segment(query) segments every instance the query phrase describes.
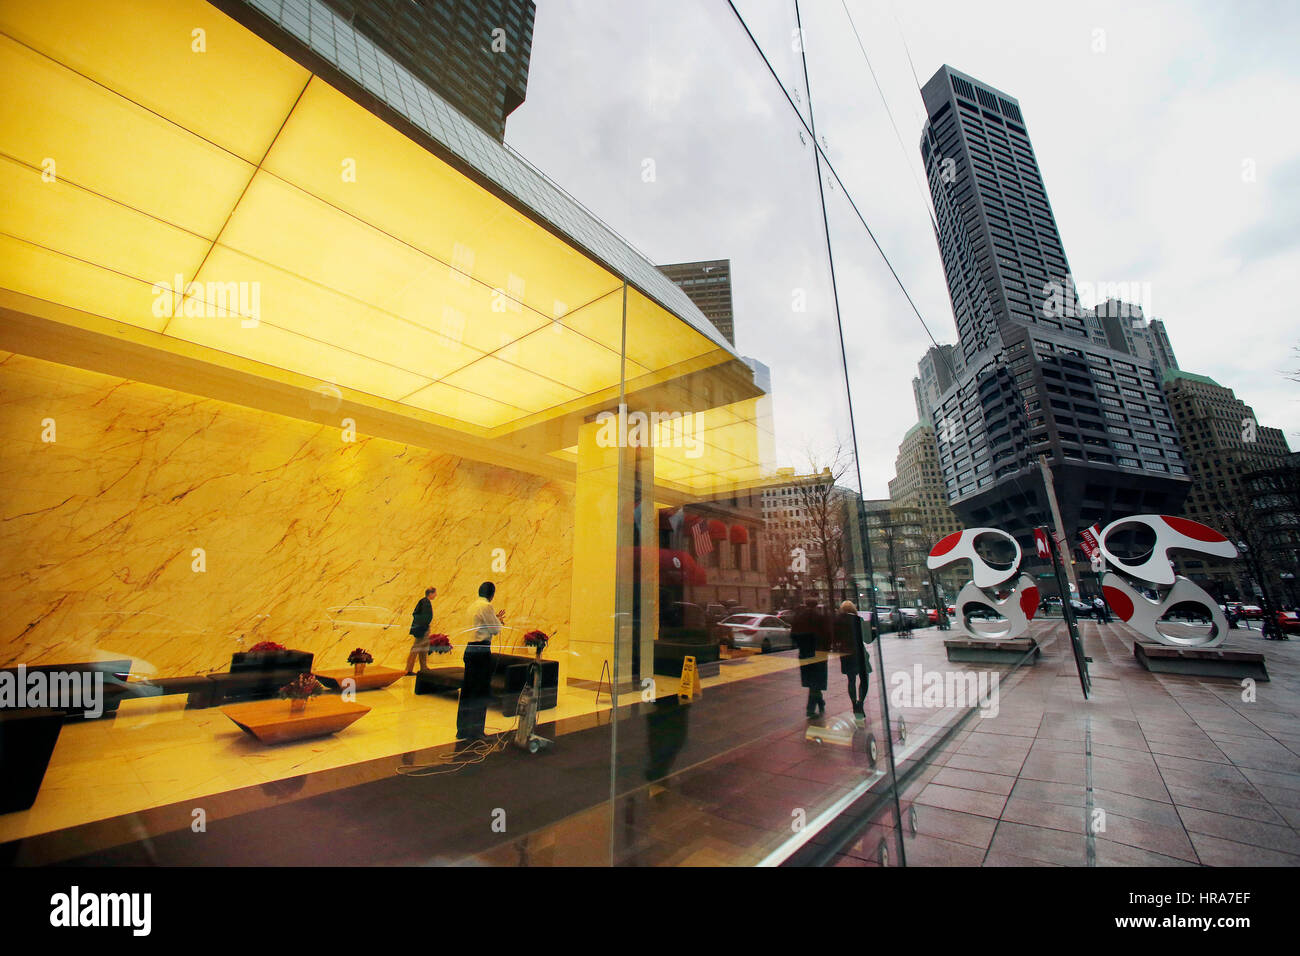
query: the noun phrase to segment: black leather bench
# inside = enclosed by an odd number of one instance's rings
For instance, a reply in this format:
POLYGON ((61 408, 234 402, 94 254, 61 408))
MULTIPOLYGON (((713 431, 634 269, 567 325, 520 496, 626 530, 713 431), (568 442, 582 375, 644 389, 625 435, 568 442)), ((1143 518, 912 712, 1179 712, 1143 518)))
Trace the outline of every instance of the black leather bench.
POLYGON ((268 698, 277 695, 282 687, 296 679, 301 673, 311 673, 314 656, 307 652, 288 650, 285 651, 234 653, 230 672, 159 679, 128 685, 136 696, 164 696, 176 694, 188 694, 187 709, 194 709, 218 706, 224 703, 268 698))
MULTIPOLYGON (((91 719, 115 715, 122 698, 140 696, 138 685, 127 681, 132 665, 131 659, 36 665, 24 665, 23 673, 29 676, 37 672, 45 675, 45 684, 49 689, 62 688, 72 696, 72 689, 61 675, 69 675, 76 682, 75 701, 47 702, 51 708, 59 711, 69 719, 91 719), (93 714, 86 709, 86 690, 83 675, 87 673, 93 674, 90 694, 100 694, 99 714, 93 714)), ((17 665, 0 669, 15 676, 11 679, 16 681, 19 674, 17 665)))
POLYGON ((7 708, 0 711, 0 813, 9 813, 29 809, 34 803, 66 716, 63 710, 49 708, 7 708))

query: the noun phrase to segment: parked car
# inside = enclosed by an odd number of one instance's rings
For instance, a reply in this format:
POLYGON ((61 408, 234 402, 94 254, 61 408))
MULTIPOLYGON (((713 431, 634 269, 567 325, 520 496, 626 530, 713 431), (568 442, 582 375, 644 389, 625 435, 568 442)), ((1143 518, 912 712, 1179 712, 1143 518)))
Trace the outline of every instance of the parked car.
POLYGON ((1264 615, 1263 609, 1259 606, 1250 604, 1243 604, 1241 607, 1241 612, 1247 619, 1263 619, 1264 615))
POLYGON ((709 603, 705 609, 705 617, 709 635, 713 640, 721 640, 725 636, 719 626, 721 622, 732 616, 743 613, 751 613, 749 609, 741 606, 736 602, 730 603, 709 603))
POLYGON ((903 615, 898 608, 878 604, 875 609, 878 631, 883 632, 900 630, 903 625, 903 615))
POLYGON ((1276 616, 1279 631, 1283 634, 1296 633, 1300 633, 1300 613, 1293 611, 1279 611, 1276 616))
POLYGON ((920 609, 913 607, 900 607, 899 611, 908 621, 912 627, 917 627, 924 626, 925 621, 924 612, 920 609))
POLYGON ((930 625, 934 625, 938 623, 938 610, 934 608, 928 608, 923 610, 923 612, 930 625))
POLYGON ((763 653, 794 648, 790 626, 774 615, 755 613, 743 613, 731 616, 719 623, 719 629, 724 632, 723 642, 733 647, 758 647, 763 653))

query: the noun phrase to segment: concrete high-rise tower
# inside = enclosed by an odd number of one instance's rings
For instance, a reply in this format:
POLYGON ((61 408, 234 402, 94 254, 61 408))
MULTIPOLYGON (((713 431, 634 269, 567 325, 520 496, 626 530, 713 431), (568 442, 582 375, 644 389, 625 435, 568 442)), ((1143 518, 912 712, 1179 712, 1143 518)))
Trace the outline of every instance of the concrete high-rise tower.
POLYGON ((941 395, 933 412, 941 468, 950 504, 968 526, 992 525, 1022 536, 1051 521, 1037 459, 1049 458, 1066 532, 1131 513, 1178 511, 1189 485, 1173 422, 1153 360, 1110 346, 1096 311, 1079 307, 1073 279, 1020 106, 1016 99, 945 65, 922 89, 928 119, 920 142, 935 209, 938 242, 958 330, 960 363, 952 363, 953 384, 941 395))

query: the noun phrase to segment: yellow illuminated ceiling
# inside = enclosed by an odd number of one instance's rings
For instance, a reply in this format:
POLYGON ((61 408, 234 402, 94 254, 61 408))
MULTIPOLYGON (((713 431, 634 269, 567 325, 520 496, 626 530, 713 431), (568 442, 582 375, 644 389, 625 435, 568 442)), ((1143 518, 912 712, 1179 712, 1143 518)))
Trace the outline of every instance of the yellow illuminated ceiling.
MULTIPOLYGON (((634 288, 625 289, 622 278, 514 208, 202 0, 0 1, 0 282, 0 288, 107 319, 162 350, 208 356, 295 385, 323 381, 426 421, 484 439, 520 432, 632 392, 735 361, 735 356, 634 288)), ((720 407, 701 413, 710 459, 663 457, 664 475, 688 483, 705 475, 741 476, 757 469, 753 416, 720 407)), ((695 388, 683 410, 729 403, 695 388)))

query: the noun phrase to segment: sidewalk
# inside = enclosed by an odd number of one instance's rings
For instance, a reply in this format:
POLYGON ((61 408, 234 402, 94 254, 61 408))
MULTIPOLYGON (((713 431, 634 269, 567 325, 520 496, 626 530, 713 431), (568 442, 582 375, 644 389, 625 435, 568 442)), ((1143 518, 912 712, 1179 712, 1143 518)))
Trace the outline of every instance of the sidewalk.
MULTIPOLYGON (((1014 687, 1003 687, 998 716, 973 720, 934 756, 932 763, 902 795, 903 813, 916 808, 916 834, 904 838, 908 865, 1189 865, 1268 866, 1300 864, 1300 641, 1265 641, 1257 631, 1233 630, 1229 642, 1265 654, 1271 682, 1255 684, 1253 702, 1238 681, 1150 674, 1132 658, 1134 632, 1123 623, 1082 623, 1086 651, 1092 659, 1093 698, 1084 702, 1063 625, 1059 620, 1032 625, 1045 653, 1014 687)), ((885 668, 891 674, 911 666, 911 656, 933 657, 937 635, 926 634, 914 642, 890 642, 885 668)), ((839 862, 851 866, 873 858, 874 845, 855 845, 839 862)))

